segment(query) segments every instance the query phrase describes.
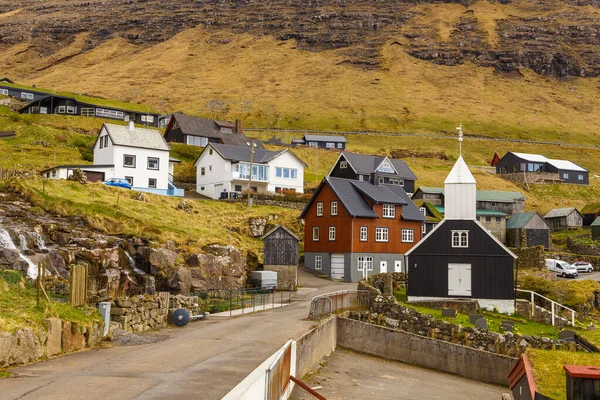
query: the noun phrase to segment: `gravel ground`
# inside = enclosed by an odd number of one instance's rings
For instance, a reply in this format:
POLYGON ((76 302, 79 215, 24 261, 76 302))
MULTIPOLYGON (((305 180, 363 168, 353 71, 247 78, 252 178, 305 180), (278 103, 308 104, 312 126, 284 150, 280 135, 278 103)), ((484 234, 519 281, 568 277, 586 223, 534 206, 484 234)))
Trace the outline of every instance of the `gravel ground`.
POLYGON ((127 346, 147 344, 152 343, 156 343, 165 340, 169 338, 169 336, 155 331, 141 334, 136 334, 120 329, 115 329, 112 333, 112 343, 117 346, 127 346))

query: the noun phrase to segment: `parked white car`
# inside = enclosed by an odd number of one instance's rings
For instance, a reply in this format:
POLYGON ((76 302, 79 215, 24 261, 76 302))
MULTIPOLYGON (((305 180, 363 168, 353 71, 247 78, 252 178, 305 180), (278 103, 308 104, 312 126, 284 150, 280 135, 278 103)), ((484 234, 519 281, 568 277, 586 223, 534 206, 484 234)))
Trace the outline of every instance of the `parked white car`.
POLYGON ((594 269, 592 265, 588 262, 582 261, 577 261, 572 264, 576 268, 578 272, 586 272, 590 273, 594 271, 594 269))
POLYGON ((546 265, 547 269, 554 272, 558 275, 562 277, 569 277, 573 278, 578 276, 577 268, 575 266, 571 265, 564 261, 552 259, 546 259, 546 265))

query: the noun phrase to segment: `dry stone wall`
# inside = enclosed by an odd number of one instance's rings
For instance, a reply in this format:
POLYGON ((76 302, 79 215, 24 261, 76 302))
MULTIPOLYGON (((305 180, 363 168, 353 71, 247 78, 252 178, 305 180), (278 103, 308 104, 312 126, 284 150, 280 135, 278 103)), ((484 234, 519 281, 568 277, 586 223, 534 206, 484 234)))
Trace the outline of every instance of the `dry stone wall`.
POLYGON ((169 306, 169 293, 162 292, 154 296, 142 295, 124 299, 116 299, 111 305, 111 321, 115 323, 117 328, 136 333, 139 333, 147 330, 167 327, 169 306))

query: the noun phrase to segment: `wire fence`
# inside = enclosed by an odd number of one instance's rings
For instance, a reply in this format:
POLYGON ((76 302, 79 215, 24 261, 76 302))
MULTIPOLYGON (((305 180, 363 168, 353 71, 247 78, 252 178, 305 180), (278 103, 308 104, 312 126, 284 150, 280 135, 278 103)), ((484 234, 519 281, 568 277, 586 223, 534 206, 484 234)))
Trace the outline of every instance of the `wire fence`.
POLYGON ((192 294, 199 296, 200 302, 200 307, 203 312, 208 312, 212 314, 225 312, 229 312, 230 316, 234 314, 242 314, 286 306, 291 304, 293 291, 289 290, 281 290, 254 288, 249 288, 245 289, 237 289, 219 290, 197 291, 192 294))

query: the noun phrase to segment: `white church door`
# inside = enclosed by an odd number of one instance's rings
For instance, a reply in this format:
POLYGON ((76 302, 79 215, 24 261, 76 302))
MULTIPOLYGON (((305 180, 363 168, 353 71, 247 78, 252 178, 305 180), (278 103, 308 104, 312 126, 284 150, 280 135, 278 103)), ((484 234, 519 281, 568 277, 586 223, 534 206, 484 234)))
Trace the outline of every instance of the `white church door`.
POLYGON ((471 264, 448 264, 448 295, 455 296, 471 296, 471 264))

